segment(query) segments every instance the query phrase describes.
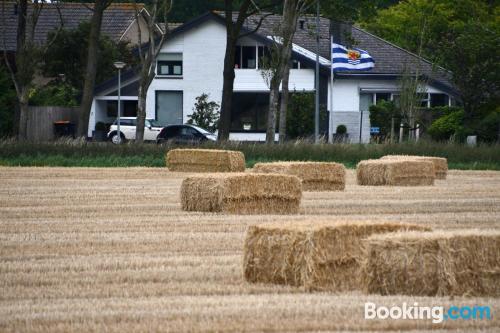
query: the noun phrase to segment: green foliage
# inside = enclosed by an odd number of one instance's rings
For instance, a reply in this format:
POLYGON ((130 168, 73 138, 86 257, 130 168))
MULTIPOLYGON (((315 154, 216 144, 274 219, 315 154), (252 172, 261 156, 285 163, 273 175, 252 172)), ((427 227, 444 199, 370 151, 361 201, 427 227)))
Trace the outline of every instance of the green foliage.
POLYGON ((385 136, 390 135, 391 129, 392 118, 396 118, 395 123, 398 124, 401 118, 401 114, 392 101, 382 101, 375 105, 370 106, 370 120, 371 126, 380 128, 380 135, 385 136))
POLYGON ((443 140, 447 140, 451 138, 455 134, 463 133, 464 129, 462 124, 463 124, 464 113, 463 110, 452 112, 441 117, 434 121, 428 130, 428 132, 432 138, 439 141, 443 140))
POLYGON ((213 101, 208 100, 209 95, 204 93, 196 98, 196 102, 193 109, 193 113, 189 116, 190 118, 187 123, 196 125, 205 129, 212 132, 216 132, 219 118, 219 111, 220 105, 213 101))
MULTIPOLYGON (((292 139, 309 137, 314 134, 315 101, 315 97, 314 93, 298 92, 294 92, 290 94, 289 103, 287 113, 286 125, 287 131, 287 137, 292 139)), ((327 111, 322 108, 320 110, 320 126, 326 122, 328 117, 327 111)))
POLYGON ((7 70, 4 66, 0 66, 0 137, 10 136, 14 134, 14 128, 13 130, 16 102, 16 93, 14 88, 9 74, 7 70))
POLYGON ((45 86, 34 88, 31 90, 29 98, 30 105, 37 106, 60 106, 71 107, 78 106, 77 97, 78 91, 70 85, 63 82, 59 81, 54 81, 45 86))
MULTIPOLYGON (((65 80, 75 88, 81 90, 83 85, 86 68, 86 63, 88 39, 90 28, 90 22, 82 22, 77 29, 71 30, 64 29, 60 31, 51 47, 47 51, 42 68, 43 74, 48 77, 56 77, 60 74, 65 74, 65 80)), ((125 62, 129 65, 134 65, 137 61, 125 42, 114 43, 108 36, 101 35, 99 42, 96 82, 101 82, 116 75, 116 70, 113 65, 113 62, 120 60, 125 62)), ((56 32, 50 32, 47 40, 51 40, 56 32)))
POLYGON ((489 113, 479 122, 477 127, 475 133, 477 133, 479 139, 484 142, 500 142, 500 107, 497 107, 496 109, 489 113))
POLYGON ((347 133, 347 127, 345 125, 341 124, 342 125, 338 125, 336 129, 336 134, 343 135, 347 133))
MULTIPOLYGON (((312 144, 291 142, 281 145, 276 145, 225 143, 226 144, 207 143, 201 148, 218 149, 228 149, 242 151, 245 155, 248 168, 260 161, 294 160, 299 161, 330 161, 342 163, 353 169, 360 160, 376 158, 389 154, 397 154, 439 156, 448 158, 450 168, 471 169, 489 169, 500 170, 500 145, 481 145, 477 147, 469 147, 459 144, 440 143, 421 141, 417 143, 365 145, 337 144, 312 144)), ((31 166, 75 166, 98 167, 123 167, 132 166, 165 167, 164 161, 165 151, 179 147, 174 145, 132 144, 126 144, 118 146, 110 143, 98 143, 79 141, 64 140, 53 143, 19 143, 15 141, 0 141, 0 165, 31 166)))

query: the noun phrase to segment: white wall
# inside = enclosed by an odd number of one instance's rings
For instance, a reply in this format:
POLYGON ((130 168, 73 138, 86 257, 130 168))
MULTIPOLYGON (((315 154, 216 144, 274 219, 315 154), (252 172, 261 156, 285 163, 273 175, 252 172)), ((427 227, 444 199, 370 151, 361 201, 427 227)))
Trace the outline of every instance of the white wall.
POLYGON ((189 116, 192 112, 195 102, 195 98, 204 93, 210 94, 209 99, 215 101, 220 104, 222 95, 223 75, 223 68, 226 40, 226 36, 225 27, 215 22, 209 21, 191 30, 186 33, 166 42, 163 47, 161 52, 172 53, 183 53, 183 73, 182 78, 163 78, 159 77, 155 78, 149 88, 147 98, 147 117, 155 118, 155 90, 183 91, 183 122, 187 121, 189 116))

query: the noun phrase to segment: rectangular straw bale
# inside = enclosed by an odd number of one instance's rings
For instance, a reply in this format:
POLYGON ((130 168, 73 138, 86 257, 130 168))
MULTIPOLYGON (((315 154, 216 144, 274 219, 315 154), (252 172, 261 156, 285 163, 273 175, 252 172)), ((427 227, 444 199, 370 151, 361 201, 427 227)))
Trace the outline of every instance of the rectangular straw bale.
POLYGON ((170 171, 191 172, 240 172, 245 170, 245 158, 242 152, 225 150, 199 149, 174 149, 169 151, 166 156, 166 164, 170 171))
POLYGON ((377 233, 384 233, 405 230, 429 230, 428 228, 416 225, 387 222, 355 221, 333 221, 323 220, 317 221, 307 220, 284 223, 270 223, 252 226, 248 227, 244 248, 244 275, 246 280, 250 282, 285 284, 296 286, 303 286, 308 290, 317 290, 340 291, 359 289, 361 285, 359 274, 360 262, 362 258, 361 239, 377 233))
POLYGON ((300 180, 294 176, 271 174, 242 173, 216 174, 199 175, 186 178, 182 183, 181 190, 181 197, 182 209, 188 211, 220 212, 240 214, 294 214, 298 213, 302 193, 300 180))
POLYGON ((363 289, 367 292, 385 295, 400 294, 422 296, 477 296, 500 297, 500 230, 457 230, 455 231, 419 232, 399 233, 391 235, 375 235, 365 240, 365 260, 362 265, 363 279, 363 289))
POLYGON ((383 159, 414 159, 428 161, 433 162, 434 166, 435 175, 436 179, 446 179, 448 168, 448 163, 446 158, 438 157, 424 156, 402 155, 387 155, 380 158, 383 159))
POLYGON ((328 162, 274 162, 272 163, 256 163, 252 171, 260 173, 272 173, 293 175, 298 177, 302 182, 302 187, 303 191, 340 191, 345 189, 345 168, 343 164, 328 162))
POLYGON ((357 181, 359 185, 380 185, 407 186, 434 185, 434 166, 432 162, 420 160, 410 160, 388 159, 382 160, 365 160, 358 163, 356 171, 357 173, 357 181))

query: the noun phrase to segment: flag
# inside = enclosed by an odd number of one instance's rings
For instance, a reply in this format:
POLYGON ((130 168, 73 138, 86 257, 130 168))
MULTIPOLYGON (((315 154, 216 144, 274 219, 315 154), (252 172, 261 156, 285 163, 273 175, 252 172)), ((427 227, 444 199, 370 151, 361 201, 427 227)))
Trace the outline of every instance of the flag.
POLYGON ((333 71, 354 70, 370 70, 374 67, 375 63, 374 59, 365 51, 357 48, 349 49, 339 44, 332 43, 332 53, 331 51, 332 69, 333 71))

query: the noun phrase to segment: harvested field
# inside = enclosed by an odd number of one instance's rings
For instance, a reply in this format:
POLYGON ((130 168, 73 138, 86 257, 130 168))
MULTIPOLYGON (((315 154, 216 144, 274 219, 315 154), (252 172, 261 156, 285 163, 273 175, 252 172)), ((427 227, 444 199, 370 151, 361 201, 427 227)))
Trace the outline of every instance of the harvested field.
POLYGON ((440 230, 475 229, 500 229, 500 172, 449 171, 447 181, 437 180, 434 186, 408 187, 377 187, 357 186, 355 172, 348 170, 345 192, 309 192, 303 194, 299 215, 238 216, 210 213, 182 212, 179 193, 182 180, 189 174, 170 172, 163 168, 96 169, 92 168, 0 168, 0 331, 84 332, 95 331, 121 332, 128 331, 268 331, 381 331, 385 330, 424 331, 498 332, 500 328, 500 297, 430 297, 365 295, 359 292, 342 292, 338 293, 308 292, 302 287, 246 283, 243 276, 243 245, 247 227, 259 223, 337 218, 348 221, 364 220, 414 223, 440 230), (490 305, 493 312, 492 320, 449 320, 436 325, 429 320, 363 320, 364 302, 389 306, 415 302, 428 306, 490 305))
POLYGON ((302 191, 335 191, 344 190, 345 186, 345 167, 343 164, 330 162, 273 162, 271 163, 256 163, 253 168, 253 171, 259 173, 271 173, 286 174, 296 176, 302 181, 302 191))

